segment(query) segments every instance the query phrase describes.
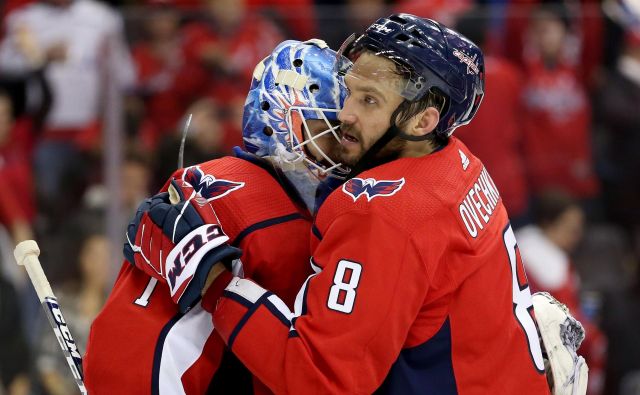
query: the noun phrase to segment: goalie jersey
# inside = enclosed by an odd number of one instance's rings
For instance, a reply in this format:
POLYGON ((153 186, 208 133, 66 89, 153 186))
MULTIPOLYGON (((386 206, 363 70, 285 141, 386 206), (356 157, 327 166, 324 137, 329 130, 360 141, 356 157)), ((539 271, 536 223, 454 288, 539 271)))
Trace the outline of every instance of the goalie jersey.
POLYGON ((330 195, 320 209, 312 229, 313 275, 308 278, 298 295, 293 312, 288 310, 273 293, 246 279, 232 281, 216 305, 205 294, 203 307, 214 310, 214 322, 223 339, 245 365, 276 393, 289 394, 507 394, 549 394, 529 290, 517 245, 498 191, 482 163, 456 138, 452 138, 447 146, 427 156, 416 158, 402 158, 361 173, 330 195))
MULTIPOLYGON (((221 391, 212 380, 222 361, 225 345, 214 330, 210 313, 204 311, 199 304, 185 314, 180 314, 170 295, 167 285, 152 278, 125 261, 107 303, 92 325, 84 365, 86 386, 91 394, 204 394, 210 388, 214 394, 221 391)), ((288 196, 297 196, 295 190, 285 191, 286 179, 267 164, 247 154, 238 153, 241 157, 226 157, 189 168, 189 182, 195 187, 202 186, 201 194, 210 200, 233 246, 243 249, 242 268, 235 262, 235 268, 282 292, 283 300, 292 305, 297 290, 310 273, 308 262, 311 219, 303 204, 288 196)), ((248 385, 244 382, 236 384, 234 394, 248 385)), ((253 390, 264 392, 265 388, 255 381, 253 390)))

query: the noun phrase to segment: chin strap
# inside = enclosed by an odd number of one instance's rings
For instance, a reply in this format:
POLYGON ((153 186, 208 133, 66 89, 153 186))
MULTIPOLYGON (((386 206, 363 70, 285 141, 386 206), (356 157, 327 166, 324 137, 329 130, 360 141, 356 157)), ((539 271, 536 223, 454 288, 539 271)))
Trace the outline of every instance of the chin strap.
POLYGON ((352 168, 346 179, 351 179, 360 173, 378 165, 379 165, 387 162, 395 158, 386 158, 376 160, 376 156, 380 151, 383 148, 395 137, 402 133, 394 122, 387 130, 369 149, 352 168))
POLYGON ((376 158, 376 156, 393 138, 397 137, 404 140, 411 141, 425 141, 430 138, 430 134, 436 132, 432 132, 421 136, 415 136, 409 135, 403 132, 393 123, 382 136, 374 144, 353 167, 346 178, 347 180, 352 178, 362 172, 371 168, 388 162, 397 158, 397 155, 392 155, 382 158, 376 158))
POLYGON ((425 141, 431 138, 431 133, 435 133, 435 131, 433 132, 428 133, 424 135, 418 136, 409 135, 403 132, 399 131, 397 135, 400 138, 404 140, 413 141, 425 141))

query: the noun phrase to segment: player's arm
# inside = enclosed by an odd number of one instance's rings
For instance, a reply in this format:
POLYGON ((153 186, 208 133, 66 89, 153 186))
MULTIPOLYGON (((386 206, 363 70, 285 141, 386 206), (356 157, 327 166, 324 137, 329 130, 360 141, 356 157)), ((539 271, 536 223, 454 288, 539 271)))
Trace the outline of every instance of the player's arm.
POLYGON ((235 279, 227 286, 222 297, 218 299, 210 289, 203 299, 203 306, 210 310, 215 308, 214 325, 232 350, 255 375, 277 393, 371 393, 380 385, 405 342, 410 327, 420 309, 429 284, 428 277, 415 246, 404 230, 378 216, 354 212, 344 214, 335 220, 316 250, 314 258, 317 274, 311 276, 303 286, 296 302, 295 312, 289 311, 279 298, 249 280, 235 279))

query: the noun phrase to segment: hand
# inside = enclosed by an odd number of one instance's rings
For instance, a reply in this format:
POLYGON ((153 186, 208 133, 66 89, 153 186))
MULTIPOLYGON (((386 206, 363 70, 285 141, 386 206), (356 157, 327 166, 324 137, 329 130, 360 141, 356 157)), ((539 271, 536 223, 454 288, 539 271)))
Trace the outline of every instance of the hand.
POLYGON ((227 244, 228 238, 224 233, 212 206, 194 190, 190 184, 183 180, 172 180, 169 189, 171 193, 161 193, 142 203, 128 227, 124 253, 127 260, 148 274, 168 284, 172 298, 182 312, 186 311, 198 301, 209 271, 217 264, 237 258, 241 255, 241 251, 227 244))

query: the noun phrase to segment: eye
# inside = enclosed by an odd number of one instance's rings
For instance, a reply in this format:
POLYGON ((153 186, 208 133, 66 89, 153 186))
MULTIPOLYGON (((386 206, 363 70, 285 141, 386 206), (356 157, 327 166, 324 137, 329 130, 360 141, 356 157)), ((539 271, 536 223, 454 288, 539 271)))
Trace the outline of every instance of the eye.
POLYGON ((373 105, 377 104, 377 100, 373 97, 368 95, 367 94, 364 98, 365 103, 368 104, 373 105))

